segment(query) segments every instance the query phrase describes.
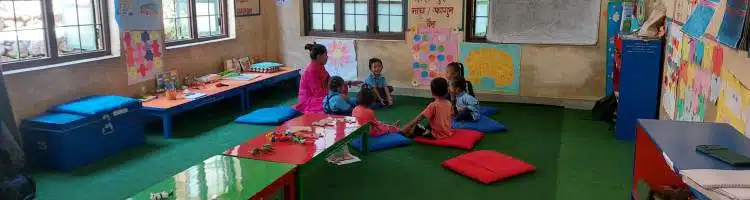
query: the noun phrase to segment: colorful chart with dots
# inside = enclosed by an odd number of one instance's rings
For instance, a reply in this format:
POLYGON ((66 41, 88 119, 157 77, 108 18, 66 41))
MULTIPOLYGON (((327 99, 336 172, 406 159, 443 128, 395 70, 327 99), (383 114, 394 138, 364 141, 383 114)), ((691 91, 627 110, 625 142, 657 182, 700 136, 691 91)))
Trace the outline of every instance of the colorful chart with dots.
POLYGON ((421 85, 428 85, 433 78, 444 76, 445 71, 448 64, 457 60, 458 56, 458 52, 459 40, 458 35, 449 28, 421 28, 410 31, 410 41, 413 60, 412 64, 413 78, 412 84, 416 86, 421 85))

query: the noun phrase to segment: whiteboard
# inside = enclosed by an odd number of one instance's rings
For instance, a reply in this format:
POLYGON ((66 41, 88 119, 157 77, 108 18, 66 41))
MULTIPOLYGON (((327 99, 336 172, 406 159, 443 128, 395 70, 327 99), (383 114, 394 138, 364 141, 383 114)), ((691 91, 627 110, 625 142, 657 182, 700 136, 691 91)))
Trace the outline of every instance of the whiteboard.
POLYGON ((503 43, 553 44, 584 45, 595 45, 598 39, 598 31, 601 9, 601 0, 490 0, 489 21, 487 39, 492 42, 503 43))

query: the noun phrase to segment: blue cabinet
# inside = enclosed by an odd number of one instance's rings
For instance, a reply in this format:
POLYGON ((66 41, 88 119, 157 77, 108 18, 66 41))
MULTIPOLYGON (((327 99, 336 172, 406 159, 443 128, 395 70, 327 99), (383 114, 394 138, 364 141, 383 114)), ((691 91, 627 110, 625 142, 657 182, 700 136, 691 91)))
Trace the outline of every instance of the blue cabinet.
POLYGON ((616 138, 619 140, 633 140, 635 137, 635 131, 637 119, 657 119, 659 110, 659 97, 663 56, 663 39, 653 39, 647 40, 639 39, 629 36, 623 36, 622 41, 622 63, 620 71, 619 97, 616 124, 616 138))

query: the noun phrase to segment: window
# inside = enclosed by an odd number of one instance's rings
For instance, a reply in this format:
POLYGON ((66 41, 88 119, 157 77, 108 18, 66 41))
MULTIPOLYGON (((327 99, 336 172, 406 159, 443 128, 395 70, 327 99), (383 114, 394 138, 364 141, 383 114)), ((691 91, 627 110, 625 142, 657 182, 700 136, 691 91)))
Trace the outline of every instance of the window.
POLYGON ((470 31, 466 31, 466 37, 470 41, 485 41, 487 32, 488 22, 489 14, 488 16, 489 8, 489 0, 470 0, 467 2, 468 6, 467 7, 472 9, 467 9, 468 19, 468 23, 467 29, 470 31))
POLYGON ((43 65, 53 64, 88 58, 110 55, 107 18, 105 0, 0 0, 0 62, 5 70, 12 70, 43 65))
POLYGON ((229 37, 228 36, 226 0, 163 0, 165 37, 165 40, 168 46, 192 43, 229 37))
POLYGON ((304 0, 305 18, 306 35, 332 37, 366 38, 383 39, 404 39, 404 34, 406 19, 406 14, 405 10, 406 4, 406 0, 304 0))

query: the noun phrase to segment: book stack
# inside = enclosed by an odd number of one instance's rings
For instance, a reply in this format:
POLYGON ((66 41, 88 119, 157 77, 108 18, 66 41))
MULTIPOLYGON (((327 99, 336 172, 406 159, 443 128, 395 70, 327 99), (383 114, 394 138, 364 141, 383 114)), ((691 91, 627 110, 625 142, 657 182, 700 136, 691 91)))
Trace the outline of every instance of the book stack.
POLYGON ((699 192, 706 197, 713 200, 745 200, 750 199, 750 170, 727 170, 705 169, 693 169, 691 170, 684 170, 680 172, 685 183, 692 188, 699 192))

